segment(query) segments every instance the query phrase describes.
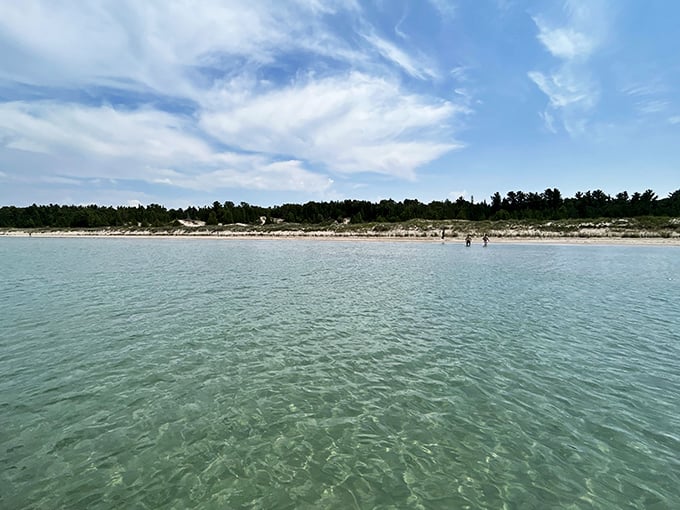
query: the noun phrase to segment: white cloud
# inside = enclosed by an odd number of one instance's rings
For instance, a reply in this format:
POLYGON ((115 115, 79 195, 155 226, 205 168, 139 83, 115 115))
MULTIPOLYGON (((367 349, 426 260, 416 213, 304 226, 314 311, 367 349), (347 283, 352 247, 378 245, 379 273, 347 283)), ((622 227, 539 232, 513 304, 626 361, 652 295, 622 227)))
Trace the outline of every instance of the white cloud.
POLYGON ((573 135, 584 133, 587 128, 589 116, 599 100, 600 87, 589 67, 589 59, 606 39, 608 31, 608 6, 604 0, 594 0, 586 2, 582 0, 566 0, 564 4, 564 9, 560 16, 550 20, 543 16, 534 16, 533 19, 538 29, 537 38, 552 56, 560 60, 560 64, 548 71, 533 70, 527 75, 549 99, 549 108, 541 115, 547 128, 552 132, 556 132, 554 120, 558 117, 566 131, 573 135))
POLYGON ((419 79, 432 78, 436 78, 438 74, 425 63, 427 59, 421 56, 418 58, 413 58, 395 45, 384 39, 374 34, 363 36, 384 58, 396 64, 410 75, 419 79))
POLYGON ((552 114, 548 111, 544 111, 546 112, 539 112, 539 116, 543 119, 544 123, 545 126, 547 130, 553 133, 557 132, 554 125, 554 118, 552 114))
POLYGON ((583 108, 589 108, 594 105, 597 98, 597 87, 587 78, 576 73, 569 66, 565 66, 559 70, 548 75, 535 71, 529 73, 529 76, 549 99, 551 106, 557 109, 577 105, 583 108))
POLYGON ((403 13, 400 19, 394 28, 394 31, 397 36, 404 40, 408 40, 409 36, 401 29, 401 26, 407 18, 408 13, 408 9, 405 8, 403 13))
POLYGON ((469 74, 470 68, 466 66, 459 66, 452 68, 448 73, 456 80, 463 83, 470 81, 469 74))
POLYGON ((213 157, 211 150, 203 140, 184 134, 188 124, 180 117, 161 111, 146 109, 131 111, 121 111, 108 107, 95 108, 78 105, 49 102, 11 102, 0 104, 0 129, 7 141, 6 147, 46 153, 63 152, 116 158, 137 157, 159 161, 171 161, 182 163, 193 161, 204 162, 213 157))
POLYGON ((295 0, 274 3, 263 0, 206 0, 197 3, 150 0, 143 2, 96 2, 31 0, 3 4, 0 20, 1 84, 12 87, 35 86, 53 100, 0 103, 0 160, 14 170, 27 159, 46 176, 57 173, 62 179, 114 178, 201 190, 227 187, 331 193, 331 173, 373 172, 413 180, 419 167, 463 145, 455 140, 454 123, 469 111, 467 94, 458 104, 407 91, 398 80, 402 72, 425 81, 438 76, 426 57, 378 36, 356 0, 295 0), (74 96, 100 101, 100 86, 125 105, 77 104, 74 96), (328 21, 339 15, 351 27, 350 36, 328 21), (182 104, 183 115, 163 104, 182 104))
POLYGON ((340 10, 357 10, 355 2, 326 3, 307 1, 270 3, 254 0, 232 0, 228 2, 209 0, 196 3, 163 1, 83 3, 76 0, 61 2, 34 1, 5 3, 0 21, 0 31, 7 42, 0 45, 3 55, 0 77, 8 80, 39 85, 74 86, 83 83, 141 90, 151 90, 169 94, 194 98, 201 93, 195 84, 199 67, 207 66, 228 75, 231 71, 230 60, 240 59, 257 64, 272 62, 280 52, 291 50, 306 51, 348 62, 360 62, 366 58, 328 30, 322 16, 340 10))
POLYGON ((47 176, 40 180, 42 181, 40 182, 59 185, 77 186, 81 186, 85 181, 78 179, 71 178, 59 176, 47 176))
POLYGON ((675 92, 673 87, 669 85, 667 75, 670 70, 661 68, 657 63, 652 63, 649 69, 641 69, 637 68, 629 70, 636 77, 624 77, 620 90, 628 99, 632 103, 632 107, 638 115, 636 120, 643 123, 647 120, 658 121, 658 118, 667 118, 669 123, 674 124, 668 117, 674 110, 674 98, 675 92))
POLYGON ((672 116, 668 118, 668 122, 673 125, 680 124, 680 115, 675 115, 677 116, 672 116))
POLYGON ((32 103, 15 102, 0 104, 0 135, 7 149, 35 152, 33 145, 50 160, 55 157, 67 159, 69 165, 60 165, 60 172, 69 178, 111 177, 169 184, 190 189, 212 190, 228 187, 250 187, 264 189, 319 191, 327 189, 331 183, 329 177, 308 171, 299 161, 280 161, 265 156, 244 154, 216 150, 195 135, 187 134, 192 130, 187 119, 155 110, 119 111, 109 107, 97 108, 48 102, 32 103), (95 163, 104 156, 106 163, 95 163))
POLYGON ((233 90, 225 89, 211 99, 215 107, 207 110, 201 115, 200 126, 213 136, 227 144, 258 153, 270 152, 280 155, 292 155, 297 158, 322 164, 330 170, 344 172, 376 172, 412 178, 417 167, 461 146, 459 142, 452 142, 449 124, 455 115, 466 113, 467 109, 448 102, 437 101, 420 96, 404 94, 395 83, 357 73, 346 76, 330 78, 293 85, 287 88, 249 97, 241 89, 233 90))
POLYGON ((583 33, 576 30, 572 27, 556 28, 549 28, 541 18, 533 18, 539 30, 538 38, 553 56, 563 59, 587 58, 596 46, 596 40, 583 33))
POLYGON ((668 92, 668 88, 657 79, 653 82, 647 83, 638 83, 630 84, 622 88, 622 92, 633 97, 639 97, 654 96, 668 92))
POLYGON ((454 201, 459 199, 460 198, 464 198, 464 199, 468 196, 468 192, 466 190, 462 190, 460 191, 452 191, 448 193, 448 197, 449 199, 454 201))
POLYGON ((667 111, 671 105, 669 101, 663 100, 653 99, 649 99, 651 100, 640 101, 635 104, 636 108, 639 113, 646 115, 651 115, 667 111))
POLYGON ((439 13, 444 19, 451 20, 455 18, 457 9, 456 3, 452 0, 429 0, 429 2, 439 13))
POLYGON ((242 188, 259 190, 296 191, 306 191, 319 192, 327 190, 333 182, 330 178, 307 171, 301 162, 292 160, 284 161, 269 161, 265 158, 253 157, 245 157, 236 165, 224 165, 213 171, 203 173, 193 176, 181 176, 173 180, 173 184, 189 189, 204 191, 209 191, 216 188, 222 189, 229 188, 242 188))

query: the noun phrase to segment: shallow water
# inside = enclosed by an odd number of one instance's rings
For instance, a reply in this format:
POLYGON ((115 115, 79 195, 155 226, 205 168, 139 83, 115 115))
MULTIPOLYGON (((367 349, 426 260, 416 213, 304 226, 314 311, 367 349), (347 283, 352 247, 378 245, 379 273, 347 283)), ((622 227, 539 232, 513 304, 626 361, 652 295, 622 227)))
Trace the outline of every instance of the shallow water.
POLYGON ((203 508, 445 508, 680 508, 680 251, 675 248, 594 246, 476 245, 422 243, 159 239, 0 239, 0 508, 203 508))

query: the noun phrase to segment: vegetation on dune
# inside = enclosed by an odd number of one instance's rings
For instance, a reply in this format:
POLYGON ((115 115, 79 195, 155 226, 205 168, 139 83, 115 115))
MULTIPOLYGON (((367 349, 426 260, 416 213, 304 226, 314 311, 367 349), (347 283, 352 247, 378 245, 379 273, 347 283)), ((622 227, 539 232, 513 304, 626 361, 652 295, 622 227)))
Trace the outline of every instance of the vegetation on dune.
POLYGON ((680 233, 680 189, 661 199, 651 190, 630 195, 624 191, 613 197, 599 190, 580 193, 564 199, 558 189, 547 189, 542 193, 508 192, 504 198, 497 192, 487 201, 477 202, 460 198, 455 201, 434 201, 427 204, 414 200, 383 200, 377 203, 355 200, 291 204, 269 207, 256 206, 243 202, 237 205, 229 201, 199 208, 169 209, 157 204, 134 207, 120 207, 47 205, 23 207, 0 206, 0 228, 37 229, 97 229, 106 228, 153 231, 184 230, 186 220, 201 221, 210 232, 279 232, 331 231, 337 234, 347 233, 375 235, 398 231, 402 235, 434 236, 444 227, 450 236, 463 232, 513 232, 517 235, 539 236, 547 233, 565 235, 587 235, 605 232, 618 236, 637 235, 645 231, 653 231, 660 235, 675 235, 680 233))

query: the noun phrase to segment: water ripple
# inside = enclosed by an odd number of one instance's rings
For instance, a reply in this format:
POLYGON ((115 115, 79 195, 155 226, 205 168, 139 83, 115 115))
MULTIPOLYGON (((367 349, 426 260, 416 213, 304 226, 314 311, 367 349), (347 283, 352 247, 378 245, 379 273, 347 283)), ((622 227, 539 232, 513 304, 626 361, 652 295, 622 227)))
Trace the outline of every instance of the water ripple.
POLYGON ((335 243, 250 241, 41 239, 0 241, 7 277, 0 287, 0 441, 0 508, 553 508, 680 508, 680 377, 674 365, 680 354, 680 287, 668 275, 680 272, 680 263, 673 248, 493 246, 486 250, 439 244, 335 243))

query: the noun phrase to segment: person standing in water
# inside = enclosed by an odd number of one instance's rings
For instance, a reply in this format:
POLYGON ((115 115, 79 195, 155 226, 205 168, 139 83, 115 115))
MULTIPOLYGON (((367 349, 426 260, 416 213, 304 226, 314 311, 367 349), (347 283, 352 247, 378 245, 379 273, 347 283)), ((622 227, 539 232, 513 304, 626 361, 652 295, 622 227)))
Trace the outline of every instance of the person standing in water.
POLYGON ((485 234, 482 239, 484 244, 482 245, 485 247, 487 247, 488 241, 489 239, 487 235, 485 234))
POLYGON ((468 234, 465 240, 466 246, 466 247, 470 247, 471 245, 472 238, 470 234, 468 234))

